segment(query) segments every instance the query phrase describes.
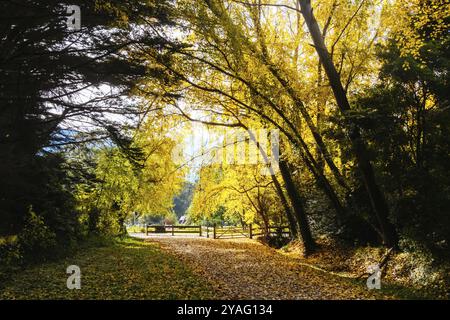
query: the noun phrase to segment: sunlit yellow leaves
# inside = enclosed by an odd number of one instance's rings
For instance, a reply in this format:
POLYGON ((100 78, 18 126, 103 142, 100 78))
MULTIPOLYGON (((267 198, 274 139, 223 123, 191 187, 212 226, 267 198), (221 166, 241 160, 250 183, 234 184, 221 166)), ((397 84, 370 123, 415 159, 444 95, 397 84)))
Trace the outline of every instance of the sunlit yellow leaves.
POLYGON ((184 168, 179 168, 172 158, 172 152, 177 142, 177 135, 172 129, 173 123, 167 120, 163 123, 155 116, 144 121, 139 130, 135 134, 132 147, 142 151, 142 159, 133 160, 124 151, 117 147, 107 147, 97 151, 95 173, 97 183, 89 189, 80 188, 77 197, 86 214, 94 206, 101 211, 98 223, 104 229, 115 229, 120 220, 124 220, 127 216, 135 212, 141 215, 163 215, 171 213, 173 202, 173 197, 180 191, 184 176, 184 168))
MULTIPOLYGON (((448 18, 450 15, 450 3, 446 0, 435 0, 426 2, 419 0, 410 0, 406 1, 395 1, 395 3, 390 9, 385 11, 385 15, 386 23, 392 31, 400 45, 402 56, 411 55, 418 59, 420 50, 423 46, 427 36, 432 40, 436 40, 441 35, 449 30, 448 18)), ((409 68, 406 64, 404 68, 409 68)))

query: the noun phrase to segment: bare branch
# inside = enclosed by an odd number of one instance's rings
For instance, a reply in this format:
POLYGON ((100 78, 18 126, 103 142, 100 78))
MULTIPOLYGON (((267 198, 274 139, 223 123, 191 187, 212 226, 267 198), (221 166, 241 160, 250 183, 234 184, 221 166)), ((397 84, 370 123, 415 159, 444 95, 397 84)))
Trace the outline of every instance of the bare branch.
POLYGON ((281 7, 286 8, 290 10, 296 11, 296 12, 300 13, 302 12, 298 9, 294 7, 288 5, 280 4, 268 4, 254 3, 250 3, 242 1, 237 0, 233 0, 231 1, 237 3, 242 4, 247 6, 256 7, 260 7, 264 6, 269 7, 281 7))

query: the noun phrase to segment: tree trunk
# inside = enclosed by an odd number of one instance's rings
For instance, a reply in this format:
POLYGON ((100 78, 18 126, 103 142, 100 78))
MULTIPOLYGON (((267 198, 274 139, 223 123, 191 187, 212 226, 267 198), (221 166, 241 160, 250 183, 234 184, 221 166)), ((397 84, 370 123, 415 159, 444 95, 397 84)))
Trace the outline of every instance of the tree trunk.
POLYGON ((304 249, 305 250, 304 254, 307 255, 313 252, 316 248, 316 244, 312 236, 309 225, 309 221, 308 221, 302 198, 298 191, 292 178, 287 164, 284 160, 280 159, 279 164, 280 171, 284 181, 286 188, 288 194, 293 206, 294 212, 299 223, 299 230, 303 241, 304 249))
POLYGON ((274 184, 285 211, 290 227, 291 233, 294 238, 298 238, 299 236, 299 228, 297 222, 293 213, 286 198, 282 188, 278 180, 275 175, 271 175, 274 184))
MULTIPOLYGON (((395 228, 388 220, 389 210, 387 203, 380 189, 376 182, 373 168, 369 160, 368 153, 366 145, 361 136, 360 128, 346 117, 346 124, 359 169, 361 173, 365 187, 367 191, 378 222, 383 235, 384 244, 390 247, 397 247, 398 243, 398 237, 395 228)), ((329 80, 332 89, 338 106, 345 117, 350 108, 346 93, 342 85, 340 77, 334 65, 330 55, 326 47, 318 24, 313 14, 310 0, 298 0, 300 4, 302 14, 306 22, 309 31, 313 40, 315 48, 329 80)))
MULTIPOLYGON (((299 237, 298 228, 298 224, 288 202, 286 198, 282 188, 277 178, 276 179, 276 174, 272 167, 269 168, 271 177, 283 206, 291 229, 292 237, 299 237)), ((254 134, 250 131, 248 127, 244 125, 242 125, 245 130, 249 131, 250 138, 255 144, 257 146, 260 153, 263 158, 265 163, 270 163, 268 156, 265 150, 261 146, 258 142, 254 134)))

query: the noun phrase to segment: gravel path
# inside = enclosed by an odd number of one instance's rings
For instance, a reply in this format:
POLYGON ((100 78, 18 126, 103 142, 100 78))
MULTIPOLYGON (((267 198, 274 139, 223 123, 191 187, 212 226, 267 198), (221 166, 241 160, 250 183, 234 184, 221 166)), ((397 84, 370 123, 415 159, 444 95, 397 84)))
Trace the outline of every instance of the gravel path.
POLYGON ((216 299, 381 299, 387 299, 392 298, 367 289, 363 280, 358 283, 301 265, 297 259, 283 255, 253 240, 246 239, 232 240, 215 240, 203 238, 173 237, 147 237, 139 235, 149 241, 159 243, 162 249, 174 254, 183 260, 197 273, 204 277, 213 287, 216 299))

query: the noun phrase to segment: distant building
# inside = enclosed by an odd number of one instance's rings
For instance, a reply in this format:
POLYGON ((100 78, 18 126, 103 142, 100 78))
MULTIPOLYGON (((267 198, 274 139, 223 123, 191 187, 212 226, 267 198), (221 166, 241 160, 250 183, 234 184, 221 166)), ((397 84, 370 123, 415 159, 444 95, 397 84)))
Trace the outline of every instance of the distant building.
POLYGON ((187 217, 184 215, 179 218, 179 223, 181 224, 185 224, 187 220, 187 217))

